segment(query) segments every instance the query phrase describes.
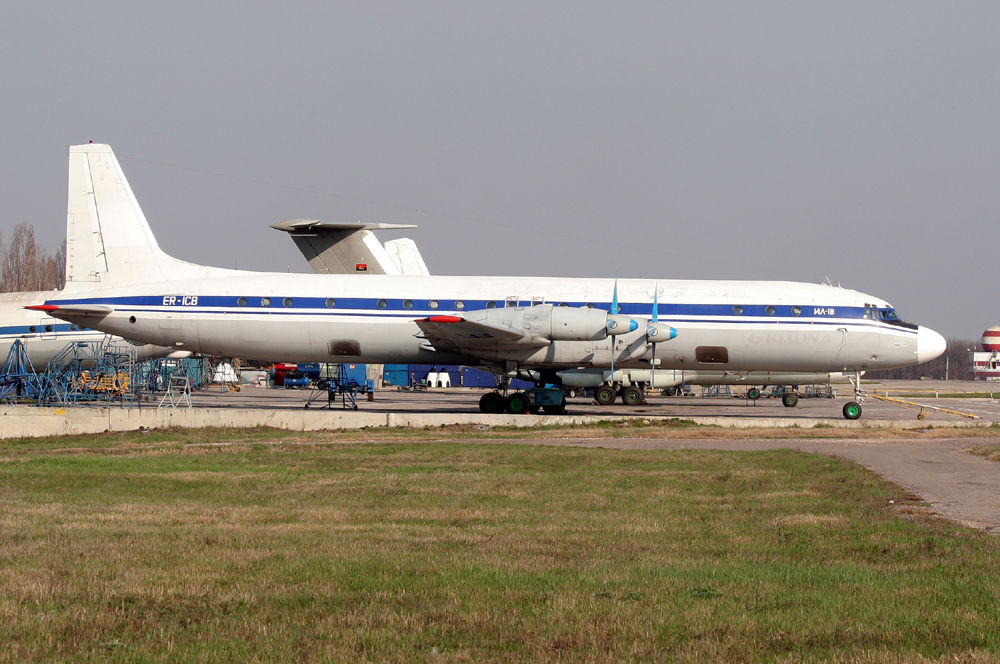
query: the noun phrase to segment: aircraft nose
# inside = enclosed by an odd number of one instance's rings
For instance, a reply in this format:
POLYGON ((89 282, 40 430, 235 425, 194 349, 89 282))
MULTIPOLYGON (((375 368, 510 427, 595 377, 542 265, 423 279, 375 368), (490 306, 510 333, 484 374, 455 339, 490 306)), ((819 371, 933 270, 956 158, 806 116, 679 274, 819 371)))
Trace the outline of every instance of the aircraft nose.
POLYGON ((917 349, 917 363, 923 363, 935 359, 945 352, 947 345, 945 338, 937 332, 927 327, 918 326, 917 349))

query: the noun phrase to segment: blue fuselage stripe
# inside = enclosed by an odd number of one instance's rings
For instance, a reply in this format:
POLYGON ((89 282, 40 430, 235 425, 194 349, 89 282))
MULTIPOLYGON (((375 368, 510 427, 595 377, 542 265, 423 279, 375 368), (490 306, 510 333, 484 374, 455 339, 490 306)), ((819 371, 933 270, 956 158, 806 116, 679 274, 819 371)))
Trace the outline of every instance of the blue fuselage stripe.
MULTIPOLYGON (((192 313, 242 315, 369 317, 392 319, 416 318, 443 313, 461 314, 465 311, 504 306, 505 302, 494 300, 453 300, 298 297, 294 298, 218 296, 146 296, 49 300, 46 304, 63 305, 101 304, 114 306, 118 313, 192 313), (269 300, 271 304, 262 306, 262 300, 269 300)), ((740 305, 738 314, 730 304, 658 303, 658 320, 667 323, 707 323, 732 325, 749 324, 834 325, 848 323, 917 334, 915 330, 870 318, 872 309, 854 306, 756 305, 740 305)), ((626 315, 651 317, 651 304, 619 302, 619 312, 626 315)), ((591 306, 610 311, 610 302, 566 302, 565 306, 576 307, 591 306)))

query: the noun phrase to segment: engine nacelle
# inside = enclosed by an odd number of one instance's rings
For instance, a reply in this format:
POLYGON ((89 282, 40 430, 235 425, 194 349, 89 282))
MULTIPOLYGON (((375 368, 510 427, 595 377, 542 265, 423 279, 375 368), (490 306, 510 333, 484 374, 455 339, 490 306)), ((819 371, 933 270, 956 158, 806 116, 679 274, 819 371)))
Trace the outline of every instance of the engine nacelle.
POLYGON ((671 326, 662 323, 649 321, 647 325, 646 335, 648 340, 653 343, 657 343, 675 338, 677 335, 677 330, 671 326))
POLYGON ((638 328, 638 323, 629 316, 618 314, 608 314, 606 320, 606 330, 608 335, 619 335, 634 331, 638 328))
MULTIPOLYGON (((528 307, 516 307, 485 309, 467 312, 464 317, 468 320, 521 332, 525 335, 525 339, 546 339, 552 341, 593 341, 605 339, 608 335, 608 324, 612 316, 602 309, 582 307, 561 307, 545 304, 528 307)), ((615 317, 617 324, 615 335, 629 331, 629 325, 616 319, 631 320, 626 317, 615 317)), ((635 321, 630 321, 632 331, 638 327, 635 321)))

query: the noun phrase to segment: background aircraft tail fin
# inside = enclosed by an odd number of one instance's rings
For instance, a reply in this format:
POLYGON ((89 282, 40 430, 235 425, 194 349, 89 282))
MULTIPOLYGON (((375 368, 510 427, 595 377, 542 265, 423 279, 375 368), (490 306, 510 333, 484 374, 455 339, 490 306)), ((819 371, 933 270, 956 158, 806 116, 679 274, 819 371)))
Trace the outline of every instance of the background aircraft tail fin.
POLYGON ((197 266, 170 257, 161 250, 110 146, 105 144, 88 144, 69 147, 66 265, 66 290, 78 290, 148 282, 180 277, 197 266))

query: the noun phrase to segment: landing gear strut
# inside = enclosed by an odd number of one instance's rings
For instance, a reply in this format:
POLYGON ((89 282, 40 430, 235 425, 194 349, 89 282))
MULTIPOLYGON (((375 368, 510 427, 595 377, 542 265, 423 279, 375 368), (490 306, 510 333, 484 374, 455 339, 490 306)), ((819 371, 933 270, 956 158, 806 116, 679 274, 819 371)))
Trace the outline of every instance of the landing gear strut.
POLYGON ((861 372, 855 372, 854 377, 848 377, 854 390, 854 401, 850 401, 845 404, 842 410, 843 415, 846 419, 853 420, 859 419, 862 413, 861 403, 863 403, 865 394, 861 387, 861 372))

